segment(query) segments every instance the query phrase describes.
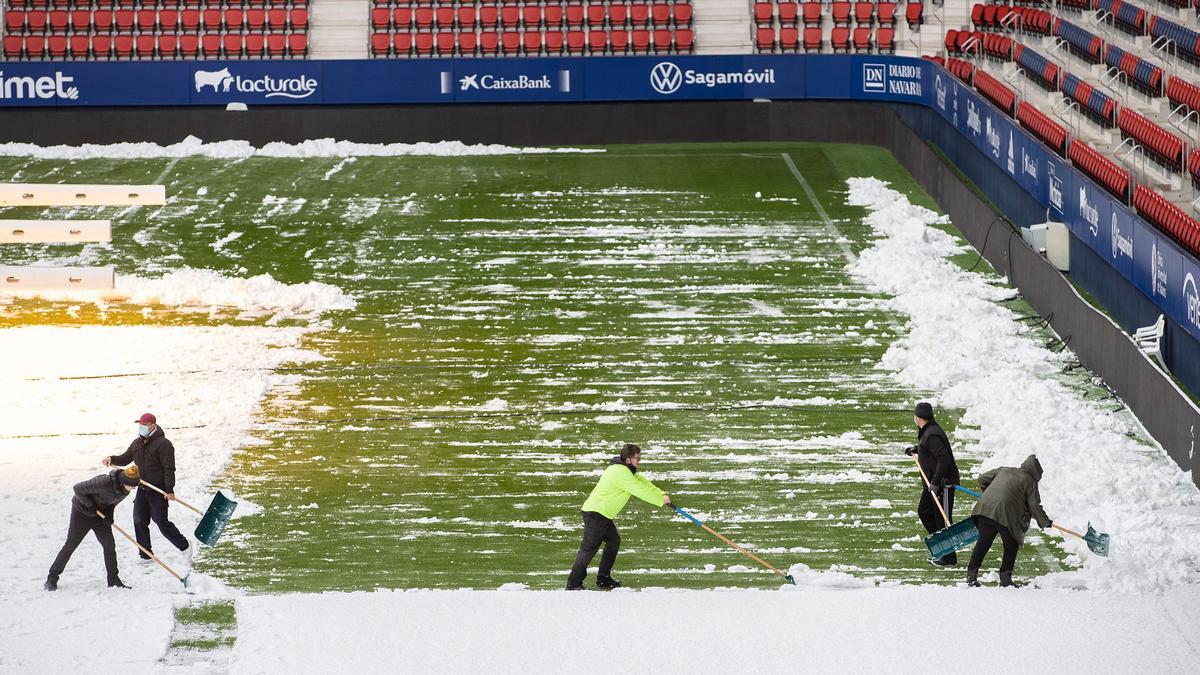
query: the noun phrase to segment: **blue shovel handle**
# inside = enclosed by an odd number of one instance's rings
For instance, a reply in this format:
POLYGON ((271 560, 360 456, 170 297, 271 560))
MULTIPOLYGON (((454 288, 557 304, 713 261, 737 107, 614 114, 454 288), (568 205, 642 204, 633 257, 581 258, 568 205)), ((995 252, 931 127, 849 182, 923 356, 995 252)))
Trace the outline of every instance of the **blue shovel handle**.
POLYGON ((978 498, 982 497, 982 493, 971 490, 960 485, 954 485, 953 487, 957 490, 972 496, 978 498))
POLYGON ((679 507, 674 507, 675 512, 689 520, 697 526, 702 527, 703 523, 699 520, 679 507))

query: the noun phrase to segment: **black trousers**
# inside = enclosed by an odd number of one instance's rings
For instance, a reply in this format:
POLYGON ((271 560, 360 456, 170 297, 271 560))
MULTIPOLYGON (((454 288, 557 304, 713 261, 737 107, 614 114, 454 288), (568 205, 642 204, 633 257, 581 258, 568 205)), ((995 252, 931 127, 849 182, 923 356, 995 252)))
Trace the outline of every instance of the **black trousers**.
POLYGON ((583 515, 584 528, 581 546, 577 554, 566 584, 570 587, 582 585, 587 575, 587 568, 603 542, 604 550, 599 566, 598 578, 609 578, 620 547, 620 536, 613 521, 598 513, 585 511, 583 515))
MULTIPOLYGON (((923 525, 930 534, 940 531, 947 526, 938 508, 933 495, 929 490, 925 488, 922 492, 917 511, 923 525)), ((949 519, 953 524, 953 512, 954 490, 950 488, 943 488, 940 501, 949 519)), ((945 564, 957 564, 957 559, 956 553, 951 553, 940 560, 945 564)))
MULTIPOLYGON (((135 537, 138 543, 147 550, 152 550, 149 528, 149 524, 152 520, 158 527, 161 533, 178 549, 182 551, 189 547, 188 540, 168 518, 168 510, 169 502, 160 494, 144 487, 138 487, 133 506, 133 514, 135 537)), ((141 557, 146 558, 144 554, 138 553, 141 557)))
POLYGON ((994 520, 984 516, 973 516, 979 534, 978 539, 972 553, 968 568, 970 570, 979 570, 998 533, 1001 538, 1003 545, 1003 552, 1001 564, 999 571, 1003 573, 1012 573, 1020 545, 1007 527, 994 520))
POLYGON ((111 526, 108 522, 98 517, 89 517, 72 508, 66 541, 50 567, 49 576, 57 579, 63 572, 70 558, 90 530, 102 546, 108 582, 112 583, 118 579, 118 568, 114 538, 111 526))

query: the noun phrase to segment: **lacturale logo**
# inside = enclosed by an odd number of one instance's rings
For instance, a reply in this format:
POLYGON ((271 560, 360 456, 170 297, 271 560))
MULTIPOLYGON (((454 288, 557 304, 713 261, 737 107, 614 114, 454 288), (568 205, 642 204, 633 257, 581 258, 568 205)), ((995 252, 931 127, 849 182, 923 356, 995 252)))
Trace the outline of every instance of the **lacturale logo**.
POLYGON ((207 71, 197 70, 194 75, 194 88, 198 94, 206 87, 211 88, 213 93, 229 93, 262 94, 265 98, 280 97, 298 99, 307 98, 316 92, 319 83, 313 78, 304 75, 288 78, 282 78, 265 75, 255 78, 245 78, 239 75, 234 75, 227 66, 219 71, 207 71))
POLYGON ((53 76, 48 75, 39 77, 25 76, 15 76, 5 77, 4 72, 0 70, 0 99, 15 100, 29 99, 40 100, 47 100, 57 98, 69 100, 76 100, 79 96, 79 88, 69 85, 74 81, 73 77, 65 75, 60 71, 55 71, 53 76))

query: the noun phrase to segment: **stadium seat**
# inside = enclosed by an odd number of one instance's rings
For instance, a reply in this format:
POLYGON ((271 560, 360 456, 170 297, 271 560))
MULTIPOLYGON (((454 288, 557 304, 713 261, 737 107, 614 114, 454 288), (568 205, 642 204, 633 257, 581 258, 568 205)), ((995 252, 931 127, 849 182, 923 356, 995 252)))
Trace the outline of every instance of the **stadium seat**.
POLYGON ((372 28, 377 31, 386 31, 390 26, 392 18, 392 13, 390 9, 377 7, 371 10, 370 16, 372 28))
POLYGON ((450 56, 454 55, 457 44, 457 39, 456 34, 452 31, 438 32, 435 37, 435 51, 438 56, 450 56))
POLYGON ((578 28, 583 25, 585 18, 585 12, 583 4, 572 3, 565 6, 565 17, 566 25, 570 28, 578 28))
POLYGON ((482 55, 494 55, 498 53, 499 49, 499 33, 490 31, 480 33, 479 38, 479 50, 482 55))
POLYGON ((499 25, 499 8, 486 6, 479 8, 478 15, 478 22, 480 27, 485 30, 492 31, 496 30, 499 25))
POLYGON ((630 33, 622 29, 613 31, 609 34, 610 49, 613 54, 624 54, 628 53, 630 45, 630 33))
MULTIPOLYGON (((693 8, 691 4, 680 2, 676 2, 672 7, 672 23, 677 27, 691 27, 693 20, 693 8)), ((792 5, 793 22, 794 24, 795 6, 796 3, 792 2, 781 3, 781 12, 784 4, 792 5)))
POLYGON ((1200 252, 1200 223, 1161 195, 1145 185, 1139 184, 1133 192, 1132 203, 1139 214, 1168 234, 1194 255, 1200 252))
POLYGON ((1151 158, 1172 172, 1181 172, 1184 168, 1184 158, 1185 144, 1183 140, 1130 108, 1120 107, 1117 118, 1117 125, 1124 137, 1130 138, 1139 143, 1151 158))
POLYGON ((243 46, 245 55, 249 58, 262 58, 265 53, 265 37, 261 34, 246 34, 244 38, 243 46))
POLYGON ((820 52, 823 46, 823 40, 821 28, 811 27, 805 27, 803 35, 803 41, 805 52, 820 52))
POLYGON ((629 21, 632 26, 636 28, 644 27, 649 25, 650 14, 649 9, 649 5, 642 3, 634 3, 629 6, 629 21))
POLYGON ((819 27, 822 21, 821 8, 821 3, 817 2, 803 2, 802 9, 803 22, 806 27, 819 27))
POLYGON ((460 55, 467 57, 475 55, 478 45, 478 37, 476 33, 472 32, 461 32, 457 34, 457 48, 460 55))
POLYGON ((890 27, 885 27, 881 26, 877 31, 876 38, 877 48, 880 53, 894 53, 896 48, 895 39, 895 30, 890 27))
POLYGON ((594 29, 587 32, 587 37, 588 49, 591 54, 605 54, 608 44, 608 36, 607 32, 603 30, 594 29))
POLYGON ((795 52, 799 51, 799 42, 800 44, 799 30, 794 26, 782 26, 779 31, 779 36, 778 45, 780 50, 784 52, 795 52))
POLYGON ((282 32, 286 30, 287 26, 287 12, 282 9, 270 9, 267 13, 267 27, 270 32, 282 32))
POLYGON ((391 35, 385 32, 375 32, 370 37, 370 42, 371 54, 376 57, 388 55, 391 48, 391 35))
POLYGON ((501 50, 504 55, 516 55, 521 53, 521 34, 514 30, 510 31, 505 31, 501 33, 501 50))
POLYGON ((1128 204, 1130 195, 1131 176, 1129 172, 1079 139, 1074 139, 1069 142, 1068 156, 1074 166, 1090 176, 1123 202, 1128 204))
POLYGON ((586 49, 586 34, 581 30, 569 30, 566 34, 566 51, 570 54, 583 54, 586 49))
MULTIPOLYGON (((216 33, 220 31, 222 26, 222 13, 220 9, 214 9, 211 8, 200 11, 201 25, 206 33, 216 33)), ((121 12, 117 12, 119 26, 121 12)))
POLYGON ((92 14, 90 10, 84 9, 77 9, 70 12, 70 19, 71 29, 73 33, 87 33, 91 30, 92 24, 92 14))
POLYGON ((557 4, 548 4, 542 8, 542 18, 545 25, 549 28, 557 29, 562 27, 564 23, 564 10, 562 6, 557 4))
MULTIPOLYGON (((457 17, 458 25, 460 31, 474 31, 477 21, 477 9, 473 6, 462 6, 458 8, 457 17)), ((403 18, 400 14, 399 8, 394 11, 393 17, 393 21, 400 30, 401 27, 399 21, 403 18)), ((411 21, 411 10, 404 8, 410 19, 403 25, 407 26, 411 21)))
POLYGON ((222 55, 226 58, 237 59, 243 56, 244 39, 241 33, 226 33, 222 39, 222 55))
MULTIPOLYGON (((434 37, 432 33, 428 32, 419 32, 414 34, 414 51, 417 56, 428 56, 433 54, 434 48, 434 37)), ((432 12, 429 17, 432 19, 432 12)))
POLYGON ((980 69, 976 71, 974 78, 974 85, 977 90, 1011 117, 1015 112, 1016 96, 1015 92, 988 73, 980 69))
POLYGON ((656 53, 668 53, 672 47, 672 32, 667 29, 655 29, 652 34, 653 48, 656 53))
POLYGON ((854 47, 856 52, 868 52, 873 48, 872 29, 868 26, 859 26, 854 29, 853 36, 854 47))
POLYGON ((141 34, 136 36, 134 45, 136 58, 146 60, 153 59, 156 54, 157 42, 154 35, 150 34, 141 34))
MULTIPOLYGON (((70 25, 70 13, 66 11, 56 10, 48 13, 47 29, 51 34, 64 35, 69 31, 70 25)), ((58 47, 63 47, 63 54, 65 57, 65 45, 61 44, 56 41, 52 49, 50 48, 52 58, 58 47)))
POLYGON ((908 2, 905 7, 905 15, 907 24, 910 29, 915 29, 923 23, 923 2, 918 1, 916 2, 908 2))
POLYGON ((565 34, 560 30, 554 29, 545 33, 543 41, 545 50, 548 55, 560 55, 563 53, 565 41, 565 34))
POLYGON ((876 17, 877 21, 881 26, 894 27, 896 20, 895 14, 896 12, 896 3, 892 2, 879 2, 876 6, 876 17))
POLYGON ((656 27, 661 27, 666 26, 670 23, 671 17, 671 12, 670 5, 663 3, 654 3, 651 8, 651 23, 656 27))
POLYGON ((774 5, 770 2, 756 2, 753 7, 755 21, 757 26, 764 27, 768 27, 772 25, 774 18, 774 5))
POLYGON ((70 37, 69 48, 69 52, 72 59, 80 60, 87 59, 90 54, 90 41, 89 36, 85 34, 75 35, 70 37))
POLYGON ((850 20, 851 6, 849 2, 840 1, 831 3, 831 16, 835 26, 849 26, 850 20))
MULTIPOLYGON (((413 51, 413 37, 411 33, 397 33, 392 36, 392 53, 397 56, 402 56, 407 57, 412 55, 413 51)), ((277 53, 281 55, 285 52, 286 46, 284 36, 280 35, 268 35, 267 39, 268 45, 268 51, 273 57, 277 53)))
MULTIPOLYGON (((216 33, 207 33, 201 36, 200 44, 201 48, 201 55, 205 58, 218 58, 221 53, 221 36, 216 33)), ((118 56, 119 54, 119 44, 118 46, 118 56)))
MULTIPOLYGON (((200 29, 201 17, 199 10, 189 9, 185 9, 180 12, 180 20, 183 32, 188 33, 198 33, 200 29)), ((98 22, 99 17, 95 17, 98 22)))
POLYGON ((874 14, 875 6, 873 2, 863 1, 859 1, 854 4, 854 9, 855 21, 858 26, 871 26, 874 22, 874 14))
POLYGON ((515 30, 519 27, 521 20, 520 9, 515 6, 505 6, 500 8, 500 24, 503 29, 508 30, 515 30))
POLYGON ((692 53, 695 49, 695 34, 692 28, 682 28, 674 30, 674 48, 677 53, 692 53))
POLYGON ((57 60, 65 59, 68 48, 68 40, 66 36, 60 35, 53 35, 47 38, 47 51, 49 58, 57 60))
POLYGON ((9 37, 15 35, 24 34, 26 29, 26 12, 14 11, 10 10, 5 13, 5 29, 9 37))
POLYGON ((31 60, 39 60, 44 59, 46 50, 46 42, 44 37, 40 36, 29 36, 24 39, 24 51, 25 57, 31 60))
MULTIPOLYGON (((185 34, 180 36, 179 41, 179 53, 182 59, 195 59, 199 54, 200 47, 199 42, 199 36, 195 34, 185 34)), ((94 37, 93 42, 93 53, 97 53, 97 41, 94 37)))
POLYGON ((647 54, 650 50, 650 32, 644 29, 634 29, 631 33, 631 37, 630 41, 632 54, 647 54))
POLYGON ((119 35, 114 38, 113 46, 114 48, 114 56, 119 59, 126 58, 132 58, 134 51, 134 41, 132 37, 127 35, 119 35))
MULTIPOLYGON (((436 8, 434 16, 434 25, 440 31, 453 31, 456 23, 456 12, 454 6, 444 6, 436 8)), ((439 47, 439 54, 441 52, 439 47)))
POLYGON ((590 2, 586 7, 586 24, 594 29, 602 28, 605 24, 607 12, 607 6, 599 2, 590 2))
POLYGON ((756 41, 756 46, 759 51, 772 52, 775 46, 775 32, 774 28, 768 27, 758 27, 755 33, 756 41))
MULTIPOLYGON (((434 12, 431 8, 425 7, 419 7, 414 12, 414 17, 415 27, 417 31, 431 31, 434 20, 434 12)), ((429 46, 432 48, 432 44, 429 46)))
POLYGON ((849 53, 850 47, 850 29, 844 26, 837 26, 832 29, 830 39, 832 50, 836 53, 840 51, 849 53))

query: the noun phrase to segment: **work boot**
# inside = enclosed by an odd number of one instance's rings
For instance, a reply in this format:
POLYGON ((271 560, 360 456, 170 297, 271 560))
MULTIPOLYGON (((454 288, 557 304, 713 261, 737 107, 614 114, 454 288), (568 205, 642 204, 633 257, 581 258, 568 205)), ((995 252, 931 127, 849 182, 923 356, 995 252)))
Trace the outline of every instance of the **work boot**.
POLYGON ((586 588, 581 584, 576 585, 570 585, 566 586, 566 591, 582 591, 586 588))
POLYGON ((978 580, 978 568, 968 568, 966 581, 968 587, 980 587, 981 585, 978 580))
POLYGON ((598 589, 609 590, 614 589, 622 586, 621 583, 610 577, 598 577, 596 584, 598 589))
POLYGON ((123 581, 118 578, 113 579, 109 580, 108 585, 109 588, 115 588, 130 589, 131 587, 123 583, 123 581))
POLYGON ((999 575, 1000 577, 1000 587, 1008 587, 1019 588, 1023 586, 1023 585, 1012 580, 1012 571, 1006 572, 1001 571, 999 575))
POLYGON ((150 561, 153 559, 152 558, 139 550, 138 556, 141 561, 146 562, 150 561))
POLYGON ((54 591, 58 590, 57 583, 59 577, 49 574, 44 584, 44 589, 47 591, 54 591))

